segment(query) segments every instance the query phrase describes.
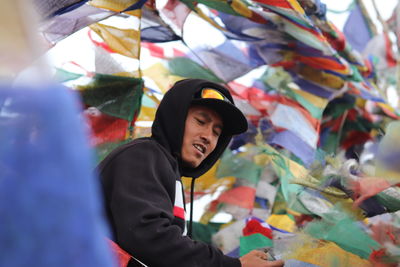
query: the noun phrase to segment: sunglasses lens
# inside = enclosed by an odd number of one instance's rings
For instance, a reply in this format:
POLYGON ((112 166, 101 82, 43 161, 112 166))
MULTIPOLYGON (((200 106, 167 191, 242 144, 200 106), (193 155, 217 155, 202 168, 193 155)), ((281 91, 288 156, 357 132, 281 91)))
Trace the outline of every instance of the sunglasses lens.
POLYGON ((202 98, 211 98, 216 99, 225 100, 225 98, 221 93, 216 90, 212 89, 203 89, 201 95, 202 98))

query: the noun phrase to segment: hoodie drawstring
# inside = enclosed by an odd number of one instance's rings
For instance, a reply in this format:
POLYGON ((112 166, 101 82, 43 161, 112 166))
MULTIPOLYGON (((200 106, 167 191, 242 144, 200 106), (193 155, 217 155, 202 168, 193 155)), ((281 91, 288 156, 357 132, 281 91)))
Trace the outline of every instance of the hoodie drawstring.
POLYGON ((195 180, 193 177, 191 183, 190 200, 190 216, 189 220, 188 233, 187 235, 191 238, 192 238, 192 233, 193 215, 193 208, 194 190, 195 180))

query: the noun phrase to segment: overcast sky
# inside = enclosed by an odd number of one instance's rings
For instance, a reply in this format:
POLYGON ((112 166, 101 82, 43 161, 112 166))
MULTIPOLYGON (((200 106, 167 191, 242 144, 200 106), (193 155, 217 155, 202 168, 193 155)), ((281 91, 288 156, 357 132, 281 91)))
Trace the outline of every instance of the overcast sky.
MULTIPOLYGON (((398 1, 399 0, 375 0, 376 4, 381 15, 384 19, 388 19, 391 15, 398 1)), ((325 3, 329 9, 337 11, 345 10, 354 0, 322 0, 321 2, 325 3)), ((337 14, 330 12, 327 13, 327 18, 331 21, 340 29, 342 29, 349 14, 348 12, 341 14, 337 14)), ((363 0, 364 3, 372 18, 372 19, 376 20, 376 14, 372 2, 374 0, 363 0)), ((381 28, 380 24, 376 22, 379 30, 381 28)))

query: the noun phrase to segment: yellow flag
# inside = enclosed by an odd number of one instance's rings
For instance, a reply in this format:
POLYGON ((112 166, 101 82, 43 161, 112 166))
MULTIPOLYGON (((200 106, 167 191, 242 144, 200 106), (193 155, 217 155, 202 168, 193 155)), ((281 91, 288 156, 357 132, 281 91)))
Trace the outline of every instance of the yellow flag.
POLYGON ((98 34, 109 46, 112 50, 122 55, 133 58, 138 59, 140 50, 140 31, 129 29, 120 29, 115 27, 97 23, 98 24, 93 24, 89 27, 98 34))
MULTIPOLYGON (((217 178, 216 176, 216 172, 219 162, 219 160, 217 163, 213 165, 213 167, 204 174, 198 178, 196 179, 195 190, 197 192, 201 192, 214 193, 220 186, 224 186, 226 188, 231 188, 236 180, 236 178, 235 177, 231 177, 217 178)), ((191 188, 190 187, 190 180, 188 179, 183 179, 184 187, 187 189, 191 188)))
POLYGON ((157 108, 154 108, 142 106, 141 108, 139 118, 138 116, 137 121, 153 121, 155 117, 156 109, 157 108))
POLYGON ((297 0, 287 0, 292 7, 292 8, 298 12, 303 15, 305 14, 305 12, 301 5, 299 4, 297 0))
POLYGON ((248 6, 244 4, 241 0, 233 0, 232 4, 231 2, 231 7, 238 13, 243 16, 248 18, 252 17, 252 12, 248 7, 248 6))
POLYGON ((317 96, 313 94, 307 92, 303 90, 293 90, 294 93, 301 96, 305 99, 310 103, 311 103, 315 106, 321 109, 324 109, 328 103, 329 102, 328 100, 317 96))
POLYGON ((152 79, 161 91, 162 93, 166 93, 169 89, 175 82, 183 79, 183 77, 171 75, 168 69, 161 63, 157 63, 144 70, 143 71, 143 75, 148 77, 148 78, 152 79))
POLYGON ((295 230, 295 223, 289 216, 285 214, 281 215, 277 214, 271 214, 273 215, 269 216, 266 222, 274 227, 285 231, 292 232, 295 230))
POLYGON ((308 80, 324 86, 336 89, 341 89, 344 85, 345 81, 339 77, 335 75, 319 70, 312 68, 308 66, 300 66, 302 67, 298 69, 298 73, 308 80))
POLYGON ((301 261, 310 263, 322 267, 343 266, 362 267, 372 267, 372 264, 368 261, 361 258, 357 255, 351 253, 344 250, 334 243, 332 242, 319 241, 318 243, 314 242, 303 244, 290 255, 289 258, 294 259, 301 261))
POLYGON ((89 1, 89 4, 95 7, 106 9, 113 11, 118 12, 122 11, 131 6, 139 1, 140 0, 91 0, 93 1, 89 1))

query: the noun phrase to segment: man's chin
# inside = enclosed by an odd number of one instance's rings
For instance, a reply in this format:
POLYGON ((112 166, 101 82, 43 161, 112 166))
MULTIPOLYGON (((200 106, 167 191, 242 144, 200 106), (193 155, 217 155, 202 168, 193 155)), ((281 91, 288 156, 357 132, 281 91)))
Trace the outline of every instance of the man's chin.
POLYGON ((199 166, 201 162, 193 161, 189 161, 191 162, 182 162, 184 163, 184 167, 189 168, 193 168, 193 169, 198 167, 199 166))

